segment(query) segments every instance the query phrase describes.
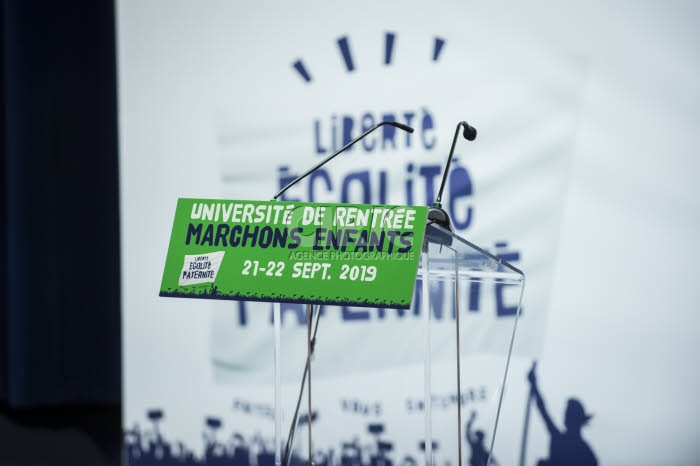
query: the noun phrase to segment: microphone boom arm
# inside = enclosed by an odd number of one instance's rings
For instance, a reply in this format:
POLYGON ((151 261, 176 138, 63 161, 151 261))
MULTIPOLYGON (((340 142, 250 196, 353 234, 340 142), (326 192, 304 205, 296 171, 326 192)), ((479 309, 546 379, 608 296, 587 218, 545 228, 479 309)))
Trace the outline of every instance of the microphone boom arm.
POLYGON ((278 192, 272 199, 275 200, 291 187, 328 162, 347 149, 381 126, 386 125, 390 125, 413 134, 414 129, 406 125, 391 121, 382 121, 369 129, 362 134, 348 143, 344 146, 325 158, 320 162, 289 183, 278 192))
POLYGON ((473 141, 476 137, 476 129, 471 126, 465 121, 461 121, 457 125, 451 148, 443 175, 443 177, 437 197, 435 203, 441 206, 441 200, 446 181, 457 140, 459 134, 460 126, 464 126, 464 130, 463 133, 466 140, 473 141))
MULTIPOLYGON (((471 126, 465 121, 461 121, 457 125, 451 148, 443 175, 442 180, 438 194, 434 203, 429 209, 427 218, 429 225, 434 223, 439 225, 447 230, 452 231, 451 222, 449 215, 442 207, 442 196, 454 151, 459 134, 460 127, 464 126, 463 134, 466 140, 473 141, 476 137, 476 129, 471 126)), ((434 235, 428 234, 428 242, 434 242, 438 243, 445 242, 445 244, 451 244, 451 239, 443 235, 435 234, 434 235)))

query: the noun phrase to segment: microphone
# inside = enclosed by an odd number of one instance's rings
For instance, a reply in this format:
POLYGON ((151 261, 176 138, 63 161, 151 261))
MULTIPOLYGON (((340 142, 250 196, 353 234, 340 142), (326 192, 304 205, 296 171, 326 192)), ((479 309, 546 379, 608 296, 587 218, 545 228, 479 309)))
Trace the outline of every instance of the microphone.
POLYGON ((388 125, 401 129, 409 133, 413 133, 414 129, 404 124, 392 121, 384 121, 375 125, 366 131, 361 135, 354 139, 344 146, 328 156, 313 167, 289 183, 278 192, 273 198, 273 200, 277 200, 285 191, 324 165, 332 159, 356 143, 381 126, 388 125))
MULTIPOLYGON (((450 166, 456 144, 459 134, 460 127, 463 127, 463 135, 465 139, 472 141, 476 138, 477 132, 475 128, 471 126, 465 121, 461 121, 457 125, 451 148, 443 175, 442 181, 440 187, 436 200, 433 205, 429 207, 427 220, 429 224, 437 224, 449 231, 452 231, 451 222, 449 215, 442 207, 442 196, 450 166)), ((451 236, 440 234, 435 230, 428 232, 427 238, 429 242, 445 244, 449 246, 452 242, 451 236)))

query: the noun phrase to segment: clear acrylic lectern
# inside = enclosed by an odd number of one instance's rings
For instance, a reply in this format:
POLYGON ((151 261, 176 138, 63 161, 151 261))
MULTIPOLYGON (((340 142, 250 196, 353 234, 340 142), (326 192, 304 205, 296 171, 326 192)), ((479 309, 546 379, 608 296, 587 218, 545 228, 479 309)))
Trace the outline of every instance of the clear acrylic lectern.
MULTIPOLYGON (((511 353, 524 290, 524 274, 514 266, 440 226, 428 223, 417 275, 416 287, 411 312, 421 316, 423 340, 414 343, 422 346, 423 362, 422 440, 416 443, 413 461, 407 455, 388 460, 393 445, 379 440, 371 453, 369 465, 452 464, 466 464, 477 455, 491 454, 498 459, 495 439, 511 353), (442 313, 439 322, 435 321, 438 303, 442 313)), ((331 460, 318 454, 314 446, 313 420, 308 414, 292 419, 282 419, 280 370, 281 350, 279 305, 275 305, 273 313, 275 324, 275 464, 337 464, 342 466, 367 463, 358 455, 355 461, 344 457, 331 460), (298 429, 294 442, 287 442, 289 422, 293 422, 292 437, 298 429)), ((305 382, 297 400, 304 407, 302 412, 313 413, 312 385, 313 373, 311 354, 318 317, 318 306, 307 305, 307 365, 304 371, 305 382)), ((378 434, 384 428, 380 425, 369 425, 369 433, 378 434)), ((478 464, 483 464, 484 458, 477 457, 478 464)))

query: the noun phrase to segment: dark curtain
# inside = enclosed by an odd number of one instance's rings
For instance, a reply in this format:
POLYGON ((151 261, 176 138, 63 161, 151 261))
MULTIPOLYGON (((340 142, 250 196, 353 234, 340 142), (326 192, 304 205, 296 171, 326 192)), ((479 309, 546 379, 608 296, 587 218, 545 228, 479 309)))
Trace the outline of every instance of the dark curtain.
POLYGON ((121 396, 120 277, 115 22, 113 1, 80 2, 16 1, 2 2, 2 149, 3 153, 2 214, 2 307, 0 313, 0 403, 10 409, 95 404, 119 405, 121 396))

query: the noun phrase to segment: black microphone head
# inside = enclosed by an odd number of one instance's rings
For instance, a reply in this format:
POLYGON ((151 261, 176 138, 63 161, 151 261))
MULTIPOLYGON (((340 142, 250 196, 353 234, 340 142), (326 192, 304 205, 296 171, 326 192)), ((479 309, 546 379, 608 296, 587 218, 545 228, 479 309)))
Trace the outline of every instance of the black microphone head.
MULTIPOLYGON (((428 224, 436 224, 451 232, 452 230, 450 218, 447 212, 442 208, 440 204, 436 203, 429 207, 427 220, 428 224)), ((452 246, 452 237, 448 234, 436 229, 428 229, 426 235, 427 242, 441 244, 448 246, 452 246)))
POLYGON ((465 120, 460 123, 464 126, 463 132, 464 138, 470 141, 472 141, 476 139, 477 133, 476 129, 468 124, 465 120))
POLYGON ((401 129, 408 132, 409 133, 413 133, 414 131, 414 129, 413 128, 408 126, 401 123, 395 122, 388 122, 389 124, 393 126, 401 129))

